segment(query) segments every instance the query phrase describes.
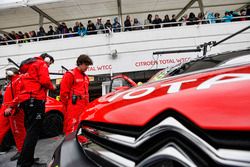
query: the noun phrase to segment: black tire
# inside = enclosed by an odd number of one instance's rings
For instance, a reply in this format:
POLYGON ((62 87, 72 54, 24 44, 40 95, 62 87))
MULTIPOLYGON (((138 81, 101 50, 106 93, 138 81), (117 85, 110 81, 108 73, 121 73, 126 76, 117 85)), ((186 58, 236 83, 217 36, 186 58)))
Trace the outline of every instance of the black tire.
POLYGON ((43 128, 41 136, 41 138, 48 138, 57 136, 63 133, 63 119, 62 115, 56 112, 51 112, 47 113, 43 122, 43 128))

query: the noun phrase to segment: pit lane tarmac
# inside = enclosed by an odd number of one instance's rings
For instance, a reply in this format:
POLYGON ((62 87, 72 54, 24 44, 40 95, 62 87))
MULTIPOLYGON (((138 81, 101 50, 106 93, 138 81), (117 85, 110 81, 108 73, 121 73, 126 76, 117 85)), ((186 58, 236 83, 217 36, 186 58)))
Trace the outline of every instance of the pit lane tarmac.
MULTIPOLYGON (((54 138, 43 139, 39 140, 35 150, 35 156, 33 157, 39 157, 39 162, 47 163, 47 165, 50 161, 54 152, 57 147, 62 141, 65 138, 62 136, 52 137, 54 138)), ((17 161, 10 161, 10 158, 16 153, 16 149, 14 146, 11 150, 6 153, 2 155, 0 155, 0 167, 15 167, 17 161)))

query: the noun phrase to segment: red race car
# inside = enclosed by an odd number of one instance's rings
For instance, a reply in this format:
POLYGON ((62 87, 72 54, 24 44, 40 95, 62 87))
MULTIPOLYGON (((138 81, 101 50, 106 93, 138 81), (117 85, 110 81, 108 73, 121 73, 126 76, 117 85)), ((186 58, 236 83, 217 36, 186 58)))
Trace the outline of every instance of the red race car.
MULTIPOLYGON (((41 135, 42 138, 53 137, 63 133, 63 120, 64 119, 62 107, 62 103, 53 98, 49 96, 47 96, 46 106, 45 110, 46 114, 43 125, 43 131, 41 135)), ((2 94, 0 97, 0 106, 2 103, 2 94)))
POLYGON ((49 96, 47 96, 45 112, 46 114, 43 125, 43 136, 41 137, 53 137, 59 135, 63 133, 63 119, 64 121, 63 107, 61 102, 49 96))
MULTIPOLYGON (((181 64, 177 64, 177 65, 171 68, 167 67, 168 68, 163 69, 158 72, 147 81, 151 82, 159 80, 163 78, 174 76, 199 70, 215 67, 224 66, 226 66, 232 63, 235 63, 245 61, 250 61, 250 56, 249 58, 248 54, 250 51, 250 49, 246 49, 242 50, 236 51, 221 53, 222 54, 209 55, 204 57, 200 57, 196 59, 190 61, 186 63, 181 64)), ((137 85, 134 81, 125 75, 120 75, 114 76, 111 80, 108 92, 119 91, 123 91, 128 89, 137 85)))
POLYGON ((81 122, 78 132, 72 134, 65 138, 64 142, 56 150, 50 166, 55 167, 55 166, 66 167, 72 166, 77 167, 84 166, 150 166, 154 167, 171 166, 169 167, 184 166, 192 167, 199 166, 250 166, 250 61, 239 61, 234 63, 185 73, 170 77, 166 76, 157 81, 152 82, 148 82, 140 86, 121 91, 112 92, 90 103, 81 117, 81 122))

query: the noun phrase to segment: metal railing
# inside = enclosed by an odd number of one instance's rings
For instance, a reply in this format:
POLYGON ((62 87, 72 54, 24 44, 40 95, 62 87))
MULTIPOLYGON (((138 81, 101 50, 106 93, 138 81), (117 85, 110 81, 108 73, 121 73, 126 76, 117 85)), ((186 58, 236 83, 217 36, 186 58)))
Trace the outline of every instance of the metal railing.
MULTIPOLYGON (((115 28, 101 29, 96 30, 92 31, 87 31, 86 35, 90 35, 107 34, 123 32, 128 31, 134 31, 150 29, 167 28, 171 27, 186 26, 196 25, 209 24, 214 24, 223 23, 225 19, 223 18, 219 18, 221 19, 212 19, 213 22, 215 22, 215 23, 211 23, 211 19, 198 20, 192 21, 186 21, 170 22, 158 24, 150 24, 134 26, 124 27, 115 28)), ((77 31, 73 33, 57 34, 44 36, 34 37, 22 39, 17 39, 5 41, 0 41, 0 46, 16 44, 25 43, 35 42, 49 40, 59 39, 70 38, 80 36, 77 31)), ((236 19, 239 19, 246 18, 244 19, 249 20, 250 16, 246 16, 244 17, 234 17, 232 18, 232 22, 239 22, 241 21, 236 19)))

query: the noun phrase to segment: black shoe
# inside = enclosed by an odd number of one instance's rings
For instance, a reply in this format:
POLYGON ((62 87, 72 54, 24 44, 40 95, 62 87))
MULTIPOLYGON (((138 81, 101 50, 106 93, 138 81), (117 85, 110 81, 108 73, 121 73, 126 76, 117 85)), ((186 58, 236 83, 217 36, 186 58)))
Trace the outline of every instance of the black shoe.
POLYGON ((16 160, 20 157, 20 153, 18 151, 14 156, 10 158, 10 161, 15 161, 16 160))
POLYGON ((12 148, 7 146, 1 145, 0 145, 0 155, 4 154, 10 150, 12 148))
POLYGON ((45 163, 33 162, 35 163, 31 166, 34 167, 47 167, 47 163, 45 163))
POLYGON ((40 158, 36 157, 38 158, 34 158, 34 162, 39 162, 40 158))

